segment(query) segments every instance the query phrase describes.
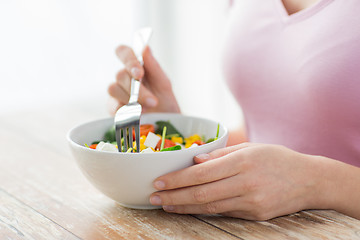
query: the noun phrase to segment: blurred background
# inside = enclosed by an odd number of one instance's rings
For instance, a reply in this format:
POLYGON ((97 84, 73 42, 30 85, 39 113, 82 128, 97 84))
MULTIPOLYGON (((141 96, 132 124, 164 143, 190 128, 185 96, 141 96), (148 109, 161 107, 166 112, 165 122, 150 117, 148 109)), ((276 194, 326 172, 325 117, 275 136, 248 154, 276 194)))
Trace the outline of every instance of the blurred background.
POLYGON ((66 0, 0 0, 0 115, 52 106, 77 103, 89 104, 99 112, 99 117, 108 116, 107 103, 109 98, 107 92, 108 85, 115 80, 115 75, 122 65, 115 55, 115 49, 120 44, 131 44, 133 32, 141 26, 151 26, 154 30, 153 36, 149 44, 153 52, 172 82, 174 91, 184 114, 206 117, 221 121, 230 128, 236 127, 242 120, 242 113, 224 82, 221 66, 221 57, 222 43, 229 9, 229 1, 217 0, 80 0, 73 1, 66 0))

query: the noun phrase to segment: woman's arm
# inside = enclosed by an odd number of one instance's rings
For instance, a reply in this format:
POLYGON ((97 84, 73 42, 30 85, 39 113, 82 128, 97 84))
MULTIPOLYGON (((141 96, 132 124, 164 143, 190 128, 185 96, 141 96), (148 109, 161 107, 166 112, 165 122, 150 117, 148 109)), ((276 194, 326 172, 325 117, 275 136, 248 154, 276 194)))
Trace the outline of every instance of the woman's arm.
POLYGON ((338 161, 324 157, 318 156, 312 156, 317 159, 315 161, 318 177, 318 196, 314 196, 313 200, 314 208, 318 208, 320 207, 334 210, 355 218, 360 219, 360 168, 338 161))

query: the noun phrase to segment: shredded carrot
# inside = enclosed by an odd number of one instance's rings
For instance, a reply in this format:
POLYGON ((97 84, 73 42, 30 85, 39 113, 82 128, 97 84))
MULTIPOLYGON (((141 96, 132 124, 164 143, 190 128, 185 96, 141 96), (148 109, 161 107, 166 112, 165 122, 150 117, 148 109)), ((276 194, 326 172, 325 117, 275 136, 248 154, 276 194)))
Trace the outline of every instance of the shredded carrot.
POLYGON ((89 148, 93 149, 97 149, 96 148, 98 144, 93 144, 89 146, 89 148))

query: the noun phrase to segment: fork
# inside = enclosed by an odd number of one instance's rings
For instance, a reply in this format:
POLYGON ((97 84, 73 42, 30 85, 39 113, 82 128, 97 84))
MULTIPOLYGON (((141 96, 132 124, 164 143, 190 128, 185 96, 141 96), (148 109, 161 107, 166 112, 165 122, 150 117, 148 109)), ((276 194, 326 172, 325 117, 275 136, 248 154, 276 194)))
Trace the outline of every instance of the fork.
MULTIPOLYGON (((140 119, 142 107, 138 102, 139 91, 141 79, 137 80, 133 78, 131 80, 131 85, 129 103, 119 108, 115 115, 114 121, 115 127, 115 134, 119 152, 129 152, 127 151, 133 152, 133 138, 135 137, 136 148, 136 152, 139 152, 140 146, 140 119), (134 129, 135 136, 133 136, 133 131, 134 129)), ((135 32, 134 39, 133 48, 139 62, 143 67, 143 62, 142 53, 144 48, 147 44, 151 36, 152 32, 152 28, 143 28, 135 32)))

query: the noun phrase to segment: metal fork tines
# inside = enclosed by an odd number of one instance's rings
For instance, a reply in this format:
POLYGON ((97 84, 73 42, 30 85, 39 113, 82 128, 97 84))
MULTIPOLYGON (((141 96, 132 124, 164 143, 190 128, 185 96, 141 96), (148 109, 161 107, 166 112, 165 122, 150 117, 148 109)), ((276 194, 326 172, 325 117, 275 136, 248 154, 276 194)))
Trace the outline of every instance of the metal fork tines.
POLYGON ((133 143, 133 138, 135 138, 136 147, 136 151, 139 152, 140 146, 140 134, 139 130, 140 122, 140 117, 142 109, 141 105, 137 102, 139 91, 140 83, 138 80, 132 79, 131 82, 131 94, 130 99, 128 104, 121 107, 117 112, 115 116, 115 120, 116 138, 119 152, 127 152, 131 148, 132 153, 134 148, 133 143), (135 134, 133 137, 133 130, 135 134))

